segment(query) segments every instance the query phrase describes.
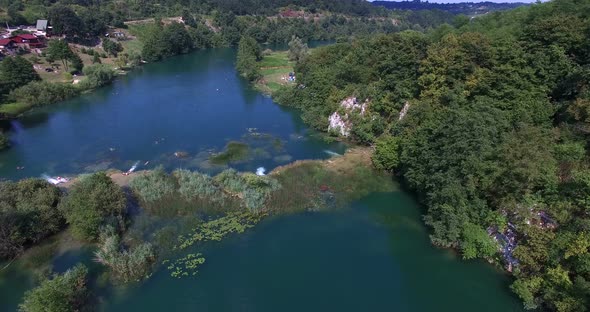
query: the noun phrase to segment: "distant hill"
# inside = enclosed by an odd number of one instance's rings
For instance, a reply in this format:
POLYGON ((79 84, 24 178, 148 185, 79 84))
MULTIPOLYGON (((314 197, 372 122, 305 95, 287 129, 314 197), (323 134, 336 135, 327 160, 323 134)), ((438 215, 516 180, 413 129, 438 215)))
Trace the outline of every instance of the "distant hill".
POLYGON ((431 3, 427 1, 413 0, 415 1, 375 1, 371 3, 374 5, 383 7, 394 10, 431 10, 435 9, 444 11, 455 14, 463 14, 471 16, 476 15, 485 14, 493 11, 506 10, 528 5, 527 3, 504 3, 484 2, 442 3, 431 3))

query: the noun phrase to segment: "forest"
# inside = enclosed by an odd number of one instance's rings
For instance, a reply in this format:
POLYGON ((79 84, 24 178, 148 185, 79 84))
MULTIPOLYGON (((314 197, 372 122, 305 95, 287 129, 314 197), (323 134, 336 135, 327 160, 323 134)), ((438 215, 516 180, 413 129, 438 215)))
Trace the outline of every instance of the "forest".
POLYGON ((281 89, 274 98, 281 103, 301 108, 305 121, 319 129, 347 135, 350 140, 376 147, 373 161, 376 167, 392 171, 401 178, 406 187, 414 191, 425 206, 424 220, 431 229, 431 240, 436 245, 459 249, 464 259, 483 258, 506 265, 516 278, 511 288, 524 302, 526 308, 559 311, 587 311, 590 304, 590 171, 588 164, 588 136, 590 132, 589 51, 590 1, 557 0, 468 20, 456 19, 453 25, 446 24, 426 33, 411 31, 351 40, 316 49, 296 66, 298 87, 281 89))

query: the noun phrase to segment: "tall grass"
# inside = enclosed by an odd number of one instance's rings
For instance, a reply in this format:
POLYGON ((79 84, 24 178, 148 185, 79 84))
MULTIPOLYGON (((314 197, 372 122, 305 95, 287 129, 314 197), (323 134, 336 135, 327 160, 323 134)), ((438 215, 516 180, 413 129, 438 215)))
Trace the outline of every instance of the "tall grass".
POLYGON ((146 174, 135 177, 129 184, 131 188, 140 198, 142 200, 147 203, 151 203, 162 200, 167 197, 170 197, 174 195, 176 191, 176 183, 173 178, 168 175, 161 167, 159 167, 151 171, 146 174))
POLYGON ((202 199, 209 199, 213 201, 218 201, 223 199, 223 192, 218 186, 214 184, 213 180, 210 176, 196 172, 194 172, 187 170, 177 170, 173 173, 177 180, 179 186, 178 191, 183 198, 188 201, 193 200, 197 198, 202 199))

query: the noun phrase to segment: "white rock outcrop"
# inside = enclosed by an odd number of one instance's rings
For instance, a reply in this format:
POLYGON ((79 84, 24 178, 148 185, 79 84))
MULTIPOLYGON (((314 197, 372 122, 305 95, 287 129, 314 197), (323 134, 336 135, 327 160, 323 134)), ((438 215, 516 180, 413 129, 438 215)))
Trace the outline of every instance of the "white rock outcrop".
POLYGON ((406 102, 403 107, 399 114, 399 119, 397 120, 402 120, 406 115, 410 107, 410 103, 408 102, 406 102))
POLYGON ((367 100, 362 104, 358 102, 356 97, 350 97, 343 100, 340 105, 344 113, 334 112, 329 117, 329 122, 328 131, 335 131, 340 135, 345 137, 349 136, 351 129, 353 125, 349 120, 349 114, 354 113, 359 113, 362 117, 366 113, 369 101, 367 100))

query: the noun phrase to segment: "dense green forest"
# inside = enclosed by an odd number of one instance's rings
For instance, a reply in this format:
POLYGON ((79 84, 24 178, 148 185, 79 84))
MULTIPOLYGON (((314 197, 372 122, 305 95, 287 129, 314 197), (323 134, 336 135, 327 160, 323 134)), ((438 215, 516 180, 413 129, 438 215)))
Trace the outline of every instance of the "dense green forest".
POLYGON ((4 0, 0 2, 0 23, 12 25, 34 24, 37 19, 49 19, 56 34, 62 34, 81 39, 98 36, 106 31, 108 26, 119 27, 126 27, 125 21, 155 17, 160 18, 176 16, 182 16, 186 24, 196 28, 202 33, 212 32, 218 35, 212 39, 213 45, 236 45, 241 35, 253 36, 258 42, 278 42, 287 43, 293 34, 305 39, 322 40, 334 39, 341 36, 362 35, 378 32, 391 32, 410 28, 422 30, 453 20, 454 15, 441 11, 423 11, 419 12, 405 11, 393 12, 373 6, 367 2, 359 0, 337 1, 270 1, 260 0, 238 1, 204 0, 134 1, 81 1, 23 0, 9 1, 4 0))
POLYGON ((511 266, 516 279, 511 288, 523 299, 526 307, 560 311, 587 311, 590 306, 590 169, 588 165, 588 143, 590 107, 589 79, 590 75, 590 1, 556 0, 551 2, 517 9, 440 27, 426 34, 412 31, 389 35, 380 35, 319 48, 296 66, 298 87, 281 89, 276 98, 279 102, 302 109, 306 121, 325 132, 330 126, 330 117, 337 113, 343 118, 342 127, 349 127, 350 140, 375 145, 374 165, 397 173, 409 188, 415 191, 426 207, 424 220, 432 229, 431 239, 436 245, 458 248, 466 259, 478 257, 502 261, 511 266), (509 238, 506 243, 493 240, 493 233, 505 233, 509 238), (346 106, 343 100, 351 97, 356 106, 346 106), (507 247, 498 252, 500 244, 507 247))

